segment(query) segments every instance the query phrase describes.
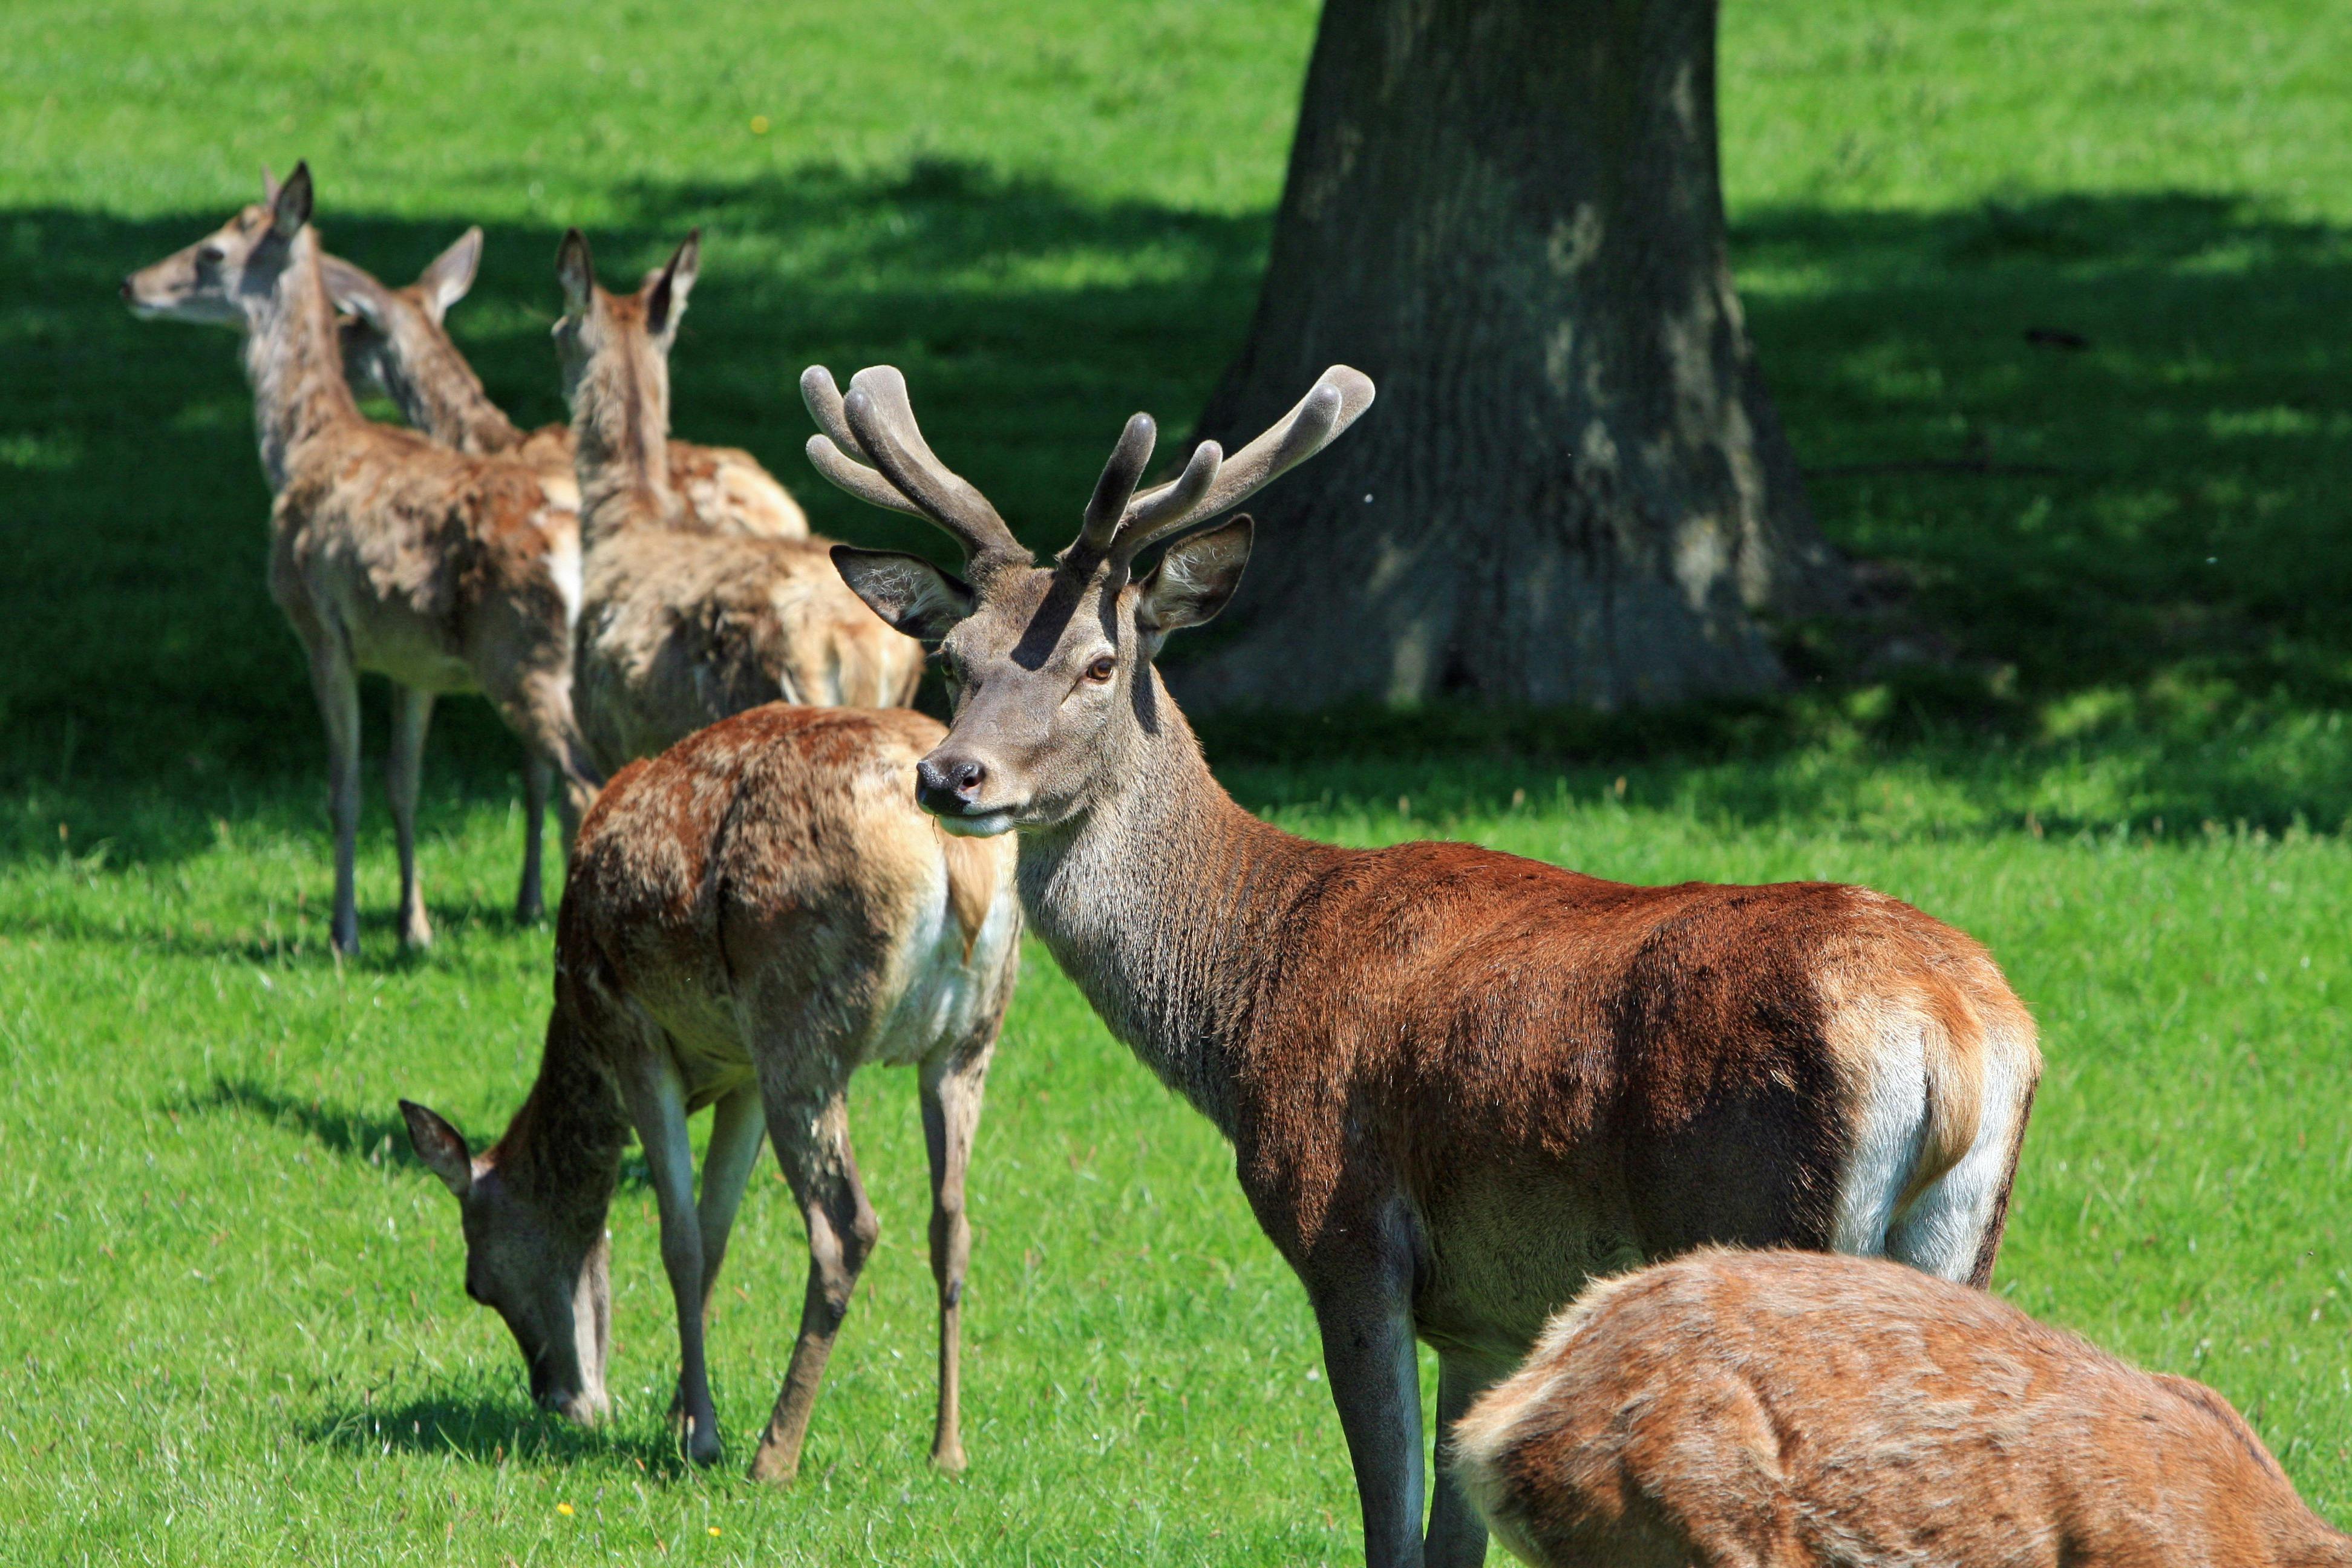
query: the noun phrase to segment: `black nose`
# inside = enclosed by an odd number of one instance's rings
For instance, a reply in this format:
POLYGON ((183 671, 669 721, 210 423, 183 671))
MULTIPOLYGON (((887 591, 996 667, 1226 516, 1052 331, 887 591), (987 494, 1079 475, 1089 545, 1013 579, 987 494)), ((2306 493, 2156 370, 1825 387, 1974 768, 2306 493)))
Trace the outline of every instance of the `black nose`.
POLYGON ((929 810, 960 812, 972 802, 985 781, 986 770, 979 761, 966 759, 950 759, 941 763, 926 757, 918 763, 918 794, 920 804, 929 810))
POLYGON ((131 279, 125 278, 120 286, 120 297, 127 302, 132 300, 134 297, 134 288, 131 279))

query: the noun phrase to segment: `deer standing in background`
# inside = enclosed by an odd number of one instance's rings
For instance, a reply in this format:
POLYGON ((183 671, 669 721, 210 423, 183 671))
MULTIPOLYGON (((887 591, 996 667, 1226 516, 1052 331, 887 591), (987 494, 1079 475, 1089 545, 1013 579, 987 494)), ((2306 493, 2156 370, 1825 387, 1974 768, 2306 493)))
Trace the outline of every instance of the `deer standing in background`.
POLYGON ((878 708, 909 701, 921 675, 921 647, 884 623, 845 586, 822 540, 760 539, 682 531, 671 525, 677 510, 667 458, 669 351, 698 267, 698 237, 692 237, 634 294, 614 295, 598 287, 585 238, 575 229, 562 242, 557 263, 568 309, 554 329, 574 422, 585 579, 575 639, 577 704, 593 754, 606 770, 659 752, 708 723, 769 700, 878 708))
POLYGON ((2352 1542, 2315 1517, 2247 1423, 2213 1390, 2181 1377, 2143 1373, 1997 1299, 1890 1263, 1795 1253, 1709 1250, 1595 1285, 1553 1322, 1523 1368, 1479 1398, 1452 1432, 1452 1465, 1476 1506, 1513 1552, 1538 1568, 1837 1568, 1853 1563, 1969 1568, 2156 1568, 2173 1563, 2255 1568, 2352 1568, 2352 1542))
POLYGON ((1471 846, 1422 842, 1362 851, 1304 841, 1249 816, 1219 786, 1151 662, 1170 633, 1210 620, 1235 591, 1253 533, 1247 518, 1195 531, 1339 435, 1372 400, 1367 378, 1335 366, 1281 423, 1230 458, 1203 442, 1173 481, 1137 494, 1155 438, 1149 417, 1130 419, 1096 489, 1076 542, 1039 565, 985 500, 929 452, 895 369, 861 371, 845 399, 821 367, 804 374, 818 470, 863 500, 929 518, 964 547, 962 578, 912 555, 835 549, 843 575, 887 621, 938 647, 955 709, 950 735, 919 766, 919 798, 951 832, 1022 835, 1019 880, 1027 918, 1116 1036, 1226 1134, 1255 1215, 1306 1285, 1360 1493, 1368 1560, 1377 1566, 1477 1563, 1486 1537, 1458 1489, 1442 1479, 1425 1535, 1416 1334, 1437 1352, 1444 1422, 1518 1363, 1549 1316, 1594 1277, 1717 1241, 1888 1255, 1954 1280, 1989 1278, 2041 1062, 2032 1023, 1982 947, 1903 903, 1850 886, 1633 888, 1471 846), (1172 539, 1154 570, 1134 576, 1139 552, 1172 539))
POLYGON ((432 937, 415 863, 415 816, 425 731, 438 695, 484 692, 527 749, 524 868, 517 900, 518 919, 534 921, 543 912, 541 825, 550 784, 560 773, 565 842, 601 780, 572 717, 570 627, 580 580, 576 519, 521 462, 454 453, 415 432, 373 423, 362 415, 346 383, 332 305, 321 277, 307 164, 208 237, 128 278, 121 294, 140 315, 243 325, 264 469, 273 496, 269 590, 302 641, 331 747, 331 809, 336 838, 332 943, 342 953, 358 949, 353 862, 359 812, 359 673, 380 672, 394 681, 394 731, 387 775, 401 866, 400 932, 405 944, 425 945, 432 937))
MULTIPOLYGON (((381 390, 412 424, 437 442, 471 454, 513 456, 534 467, 554 495, 577 510, 573 433, 567 423, 523 432, 496 405, 445 328, 446 312, 472 287, 483 247, 482 230, 472 226, 404 289, 389 289, 357 265, 329 254, 320 258, 331 292, 349 316, 341 327, 347 372, 354 384, 381 390)), ((805 538, 806 518, 792 497, 747 451, 668 442, 669 485, 684 507, 672 524, 773 538, 805 538)))
POLYGON ((468 1295, 499 1310, 521 1347, 538 1401, 583 1421, 604 1413, 609 1313, 605 1220, 629 1131, 641 1140, 660 1214, 662 1256, 675 1299, 682 1350, 677 1406, 691 1458, 709 1464, 721 1452, 704 1357, 704 1328, 730 1226, 765 1129, 806 1220, 810 1267, 798 1342, 751 1473, 780 1483, 794 1475, 823 1369, 878 1227, 850 1149, 845 1095, 853 1071, 870 1062, 918 1066, 933 1193, 930 1251, 940 1297, 939 1400, 932 1458, 950 1471, 964 1465, 959 1433, 960 1310, 970 1246, 963 1183, 990 1058, 1017 972, 1020 925, 1012 844, 950 837, 913 805, 914 764, 945 732, 919 713, 768 706, 729 719, 614 776, 583 826, 559 916, 555 996, 539 1080, 498 1143, 478 1157, 450 1123, 422 1106, 401 1102, 415 1150, 462 1205, 468 1295), (707 1105, 714 1113, 698 1208, 687 1119, 707 1105))

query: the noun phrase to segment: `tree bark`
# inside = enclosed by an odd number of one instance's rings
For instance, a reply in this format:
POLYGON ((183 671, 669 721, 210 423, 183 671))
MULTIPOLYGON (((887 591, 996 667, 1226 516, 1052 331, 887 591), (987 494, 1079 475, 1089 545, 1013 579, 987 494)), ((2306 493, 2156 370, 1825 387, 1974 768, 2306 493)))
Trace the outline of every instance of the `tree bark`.
POLYGON ((1728 266, 1717 164, 1714 0, 1326 0, 1263 291, 1248 342, 1207 405, 1196 434, 1235 446, 1276 419, 1330 362, 1350 363, 1375 378, 1380 400, 1357 429, 1265 495, 1255 558, 1229 621, 1174 678, 1188 701, 1307 708, 1350 699, 1407 703, 1444 698, 1610 707, 1771 688, 1781 672, 1755 614, 1810 614, 1846 599, 1846 568, 1816 531, 1744 327, 1728 266))

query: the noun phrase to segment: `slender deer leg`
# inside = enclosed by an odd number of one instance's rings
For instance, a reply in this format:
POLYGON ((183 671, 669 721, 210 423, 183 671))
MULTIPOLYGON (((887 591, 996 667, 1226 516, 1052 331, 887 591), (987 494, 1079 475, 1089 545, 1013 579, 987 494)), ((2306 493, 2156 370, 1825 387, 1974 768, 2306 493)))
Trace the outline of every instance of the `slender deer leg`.
POLYGON ((361 739, 357 677, 348 648, 331 629, 297 627, 306 631, 310 675, 328 739, 330 767, 330 813, 335 837, 333 900, 330 938, 336 952, 348 956, 358 952, 354 858, 360 805, 361 739))
MULTIPOLYGON (((756 1083, 748 1083, 720 1099, 714 1106, 712 1130, 703 1163, 698 1212, 702 1263, 699 1306, 707 1334, 710 1308, 735 1215, 765 1135, 765 1112, 756 1083)), ((682 1418, 686 1406, 686 1385, 682 1377, 670 1409, 673 1420, 682 1418)))
POLYGON ((535 753, 527 756, 524 774, 523 841, 523 866, 514 912, 518 924, 531 925, 544 919, 543 883, 543 822, 555 772, 552 763, 535 753))
POLYGON ((415 818, 425 742, 435 702, 435 693, 394 682, 392 739, 386 767, 387 792, 394 822, 401 880, 398 922, 403 944, 418 948, 431 945, 432 937, 415 864, 415 818))
POLYGON ((662 1257, 673 1293, 680 1340, 680 1387, 688 1458, 697 1464, 714 1463, 721 1455, 715 1410, 709 1387, 702 1313, 703 1255, 699 1220, 696 1211, 692 1154, 688 1130, 685 1085, 667 1048, 655 1053, 639 1072, 624 1077, 624 1091, 645 1152, 659 1216, 662 1257))
POLYGON ((1423 1461, 1416 1341, 1410 1312, 1409 1263, 1404 1258, 1367 1258, 1355 1268, 1324 1272, 1309 1283, 1333 1397, 1347 1441, 1360 1493, 1368 1568, 1421 1568, 1423 1562, 1423 1461))
POLYGON ((825 1101, 771 1104, 768 1124, 779 1157, 805 1215, 811 1260, 800 1331, 789 1369, 751 1470, 753 1479, 775 1484, 789 1483, 796 1474, 813 1407, 827 1359, 864 1262, 878 1236, 879 1225, 859 1182, 847 1134, 845 1104, 837 1088, 825 1101))
POLYGON ((976 1052, 946 1052, 925 1062, 922 1070, 922 1113, 932 1185, 933 1204, 929 1234, 930 1256, 939 1298, 938 1399, 932 1461, 945 1471, 961 1473, 966 1462, 960 1436, 961 1304, 971 1247, 970 1228, 965 1211, 965 1177, 993 1043, 993 1026, 976 1052))
POLYGON ((1496 1379, 1463 1358, 1441 1356, 1437 1406, 1438 1436, 1438 1463, 1425 1546, 1425 1568, 1475 1568, 1486 1560, 1488 1536, 1483 1520, 1463 1494, 1445 1461, 1453 1429, 1474 1400, 1496 1379))

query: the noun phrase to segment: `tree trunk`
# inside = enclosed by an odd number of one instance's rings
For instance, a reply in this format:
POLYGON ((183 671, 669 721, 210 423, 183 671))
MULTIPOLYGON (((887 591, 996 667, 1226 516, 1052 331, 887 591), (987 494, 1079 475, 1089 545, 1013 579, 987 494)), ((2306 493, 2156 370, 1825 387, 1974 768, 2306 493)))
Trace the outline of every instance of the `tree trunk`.
POLYGON ((1356 364, 1378 383, 1379 402, 1357 429, 1267 494, 1255 561, 1226 626, 1174 679, 1190 701, 1303 708, 1349 699, 1625 705, 1769 688, 1781 673, 1753 613, 1806 614, 1843 601, 1847 573, 1812 525, 1795 465, 1757 368, 1729 275, 1720 191, 1715 101, 1715 0, 1326 0, 1263 293, 1248 342, 1211 400, 1196 434, 1235 445, 1270 424, 1333 361, 1356 364))

